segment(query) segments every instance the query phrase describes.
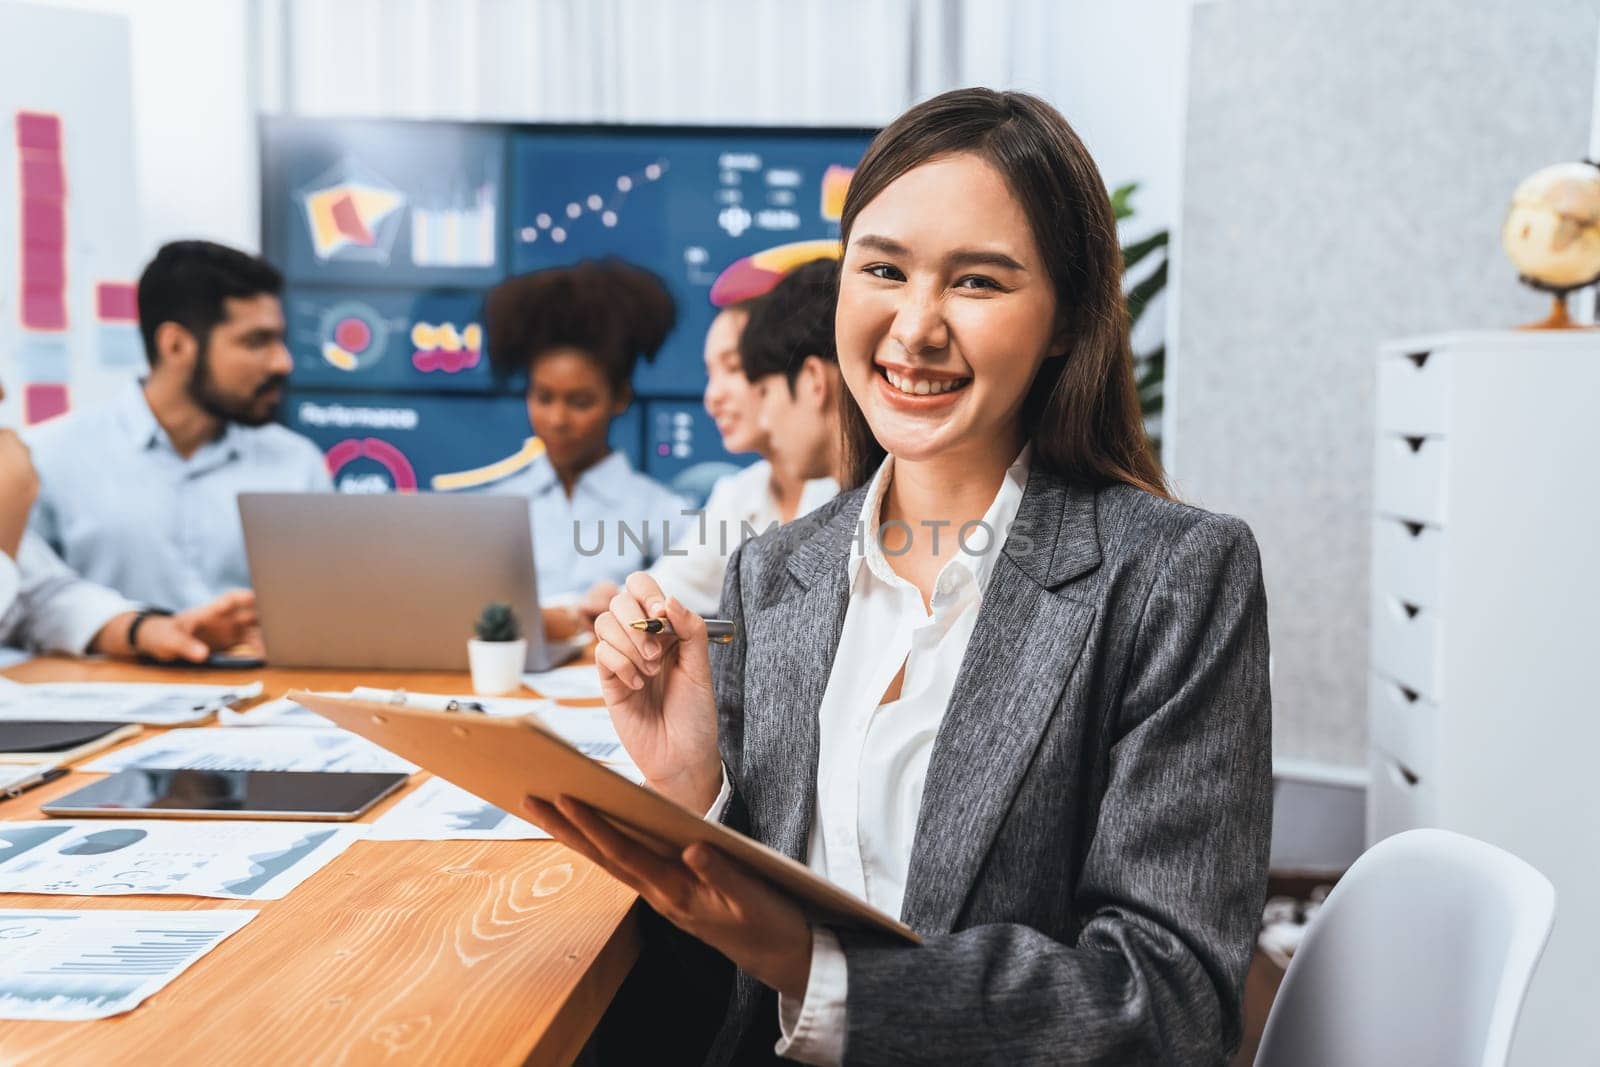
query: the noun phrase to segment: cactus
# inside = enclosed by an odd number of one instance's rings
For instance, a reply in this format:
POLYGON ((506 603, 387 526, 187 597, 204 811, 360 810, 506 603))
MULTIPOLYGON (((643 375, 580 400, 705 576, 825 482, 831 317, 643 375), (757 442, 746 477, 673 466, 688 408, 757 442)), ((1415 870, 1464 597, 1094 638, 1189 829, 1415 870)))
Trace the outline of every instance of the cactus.
POLYGON ((509 642, 517 640, 522 636, 521 624, 515 612, 509 604, 494 602, 485 605, 474 627, 477 639, 486 642, 509 642))

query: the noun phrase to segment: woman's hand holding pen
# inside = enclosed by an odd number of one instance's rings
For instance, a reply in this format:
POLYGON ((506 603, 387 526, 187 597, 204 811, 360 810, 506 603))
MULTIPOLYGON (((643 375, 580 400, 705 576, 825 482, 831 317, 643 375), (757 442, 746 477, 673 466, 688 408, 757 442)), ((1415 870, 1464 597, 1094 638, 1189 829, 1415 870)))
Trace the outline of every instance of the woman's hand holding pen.
POLYGON ((701 618, 666 595, 649 575, 637 571, 611 600, 610 608, 595 620, 596 658, 602 692, 618 735, 651 788, 701 815, 710 809, 721 788, 721 763, 717 745, 717 724, 705 626, 701 618), (666 619, 675 633, 649 634, 633 628, 630 623, 649 618, 666 619))
MULTIPOLYGON (((652 578, 638 571, 596 619, 596 659, 604 697, 620 738, 652 788, 698 814, 707 814, 720 792, 721 768, 705 621, 665 595, 652 578), (644 619, 664 619, 672 632, 649 633, 631 626, 644 619)), ((530 797, 524 803, 528 817, 557 840, 595 862, 631 888, 666 919, 720 951, 753 976, 789 996, 802 997, 809 977, 812 935, 805 918, 793 903, 713 847, 697 843, 675 858, 664 858, 620 833, 600 815, 571 798, 560 798, 554 806, 530 797)))

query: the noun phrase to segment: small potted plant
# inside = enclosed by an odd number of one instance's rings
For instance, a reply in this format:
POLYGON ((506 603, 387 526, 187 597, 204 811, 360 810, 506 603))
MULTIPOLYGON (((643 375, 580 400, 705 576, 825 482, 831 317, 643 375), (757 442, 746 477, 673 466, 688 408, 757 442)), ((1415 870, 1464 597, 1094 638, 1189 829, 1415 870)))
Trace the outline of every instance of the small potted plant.
POLYGON ((518 617, 509 604, 494 602, 486 605, 474 627, 476 636, 468 642, 469 662, 473 687, 476 693, 483 695, 498 695, 515 691, 520 687, 527 646, 518 617))

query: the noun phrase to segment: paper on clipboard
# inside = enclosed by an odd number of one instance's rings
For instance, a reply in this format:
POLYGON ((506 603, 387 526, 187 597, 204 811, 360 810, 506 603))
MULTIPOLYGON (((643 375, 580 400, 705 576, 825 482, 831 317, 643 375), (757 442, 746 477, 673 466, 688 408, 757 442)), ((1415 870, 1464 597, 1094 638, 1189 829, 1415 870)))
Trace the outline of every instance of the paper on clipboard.
POLYGON ((549 801, 566 794, 604 814, 618 829, 663 855, 677 855, 692 843, 703 842, 717 847, 791 897, 807 914, 830 924, 866 928, 915 943, 921 940, 909 927, 821 877, 803 865, 727 827, 706 820, 586 756, 533 719, 500 719, 401 707, 358 699, 294 690, 289 698, 506 811, 517 811, 528 794, 549 801))

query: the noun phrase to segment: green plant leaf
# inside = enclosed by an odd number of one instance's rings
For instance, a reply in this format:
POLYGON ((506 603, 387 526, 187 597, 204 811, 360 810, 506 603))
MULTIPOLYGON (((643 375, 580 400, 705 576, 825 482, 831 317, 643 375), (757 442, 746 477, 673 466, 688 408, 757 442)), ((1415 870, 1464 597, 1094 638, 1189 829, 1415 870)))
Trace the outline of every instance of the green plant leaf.
POLYGON ((1131 270, 1151 253, 1159 249, 1165 249, 1169 244, 1169 231, 1163 230, 1122 248, 1125 272, 1131 270))
MULTIPOLYGON (((1154 255, 1161 253, 1161 260, 1147 275, 1128 289, 1126 299, 1130 331, 1137 324, 1153 299, 1164 290, 1168 277, 1168 262, 1166 251, 1170 244, 1170 231, 1162 230, 1124 246, 1122 250, 1124 275, 1154 255)), ((1147 435, 1158 456, 1160 448, 1160 417, 1163 410, 1166 348, 1163 343, 1145 354, 1134 354, 1133 361, 1136 386, 1147 435)), ((1132 195, 1138 187, 1138 183, 1129 183, 1115 189, 1111 195, 1113 209, 1118 222, 1133 216, 1132 195)))
POLYGON ((1132 216, 1133 210, 1131 203, 1132 194, 1138 189, 1138 182, 1130 182, 1116 188, 1111 194, 1111 201, 1115 217, 1119 221, 1132 216))
POLYGON ((1164 380, 1165 347, 1163 344, 1146 355, 1136 357, 1137 386, 1142 396, 1150 387, 1159 387, 1164 380))
POLYGON ((521 638, 521 624, 515 612, 509 604, 498 602, 491 602, 484 607, 474 627, 477 638, 482 641, 491 642, 509 642, 521 638))
POLYGON ((1149 276, 1138 283, 1128 292, 1127 303, 1130 319, 1130 328, 1137 323, 1152 299, 1164 289, 1167 280, 1168 263, 1164 260, 1149 276))

